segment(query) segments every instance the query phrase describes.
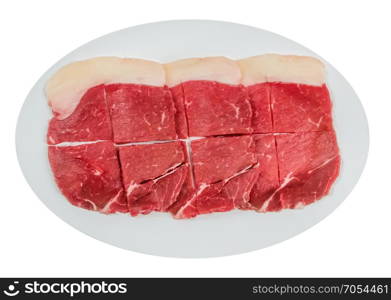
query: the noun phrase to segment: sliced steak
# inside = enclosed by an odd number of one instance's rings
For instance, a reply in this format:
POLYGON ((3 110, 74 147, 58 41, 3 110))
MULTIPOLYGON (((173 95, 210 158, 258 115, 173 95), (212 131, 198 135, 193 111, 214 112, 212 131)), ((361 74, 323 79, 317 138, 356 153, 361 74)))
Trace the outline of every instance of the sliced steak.
POLYGON ((334 131, 326 132, 315 132, 288 134, 281 134, 276 136, 280 177, 280 185, 278 193, 281 202, 284 208, 297 208, 311 203, 319 199, 328 194, 331 186, 339 174, 340 162, 339 151, 334 131))
POLYGON ((265 135, 255 135, 254 137, 256 148, 256 153, 259 164, 259 171, 257 180, 251 192, 250 199, 251 197, 250 204, 253 209, 264 212, 269 211, 277 211, 283 208, 282 207, 279 197, 275 194, 279 186, 279 175, 277 154, 275 136, 271 134, 267 134, 265 135))
POLYGON ((143 85, 127 84, 112 84, 105 87, 112 123, 114 135, 114 142, 121 143, 161 140, 168 140, 176 138, 175 117, 175 110, 173 100, 168 89, 164 87, 156 87, 143 85))
POLYGON ((183 142, 169 142, 167 143, 143 144, 124 146, 120 146, 119 150, 124 184, 128 201, 129 211, 132 215, 147 214, 153 211, 165 211, 175 202, 185 180, 188 172, 188 167, 185 158, 183 142))
POLYGON ((96 142, 98 143, 85 144, 77 146, 67 146, 63 147, 55 146, 50 146, 48 150, 50 164, 58 187, 71 204, 79 207, 104 213, 127 212, 128 208, 122 185, 119 164, 117 156, 117 152, 112 142, 96 142))
POLYGON ((328 90, 326 85, 314 86, 302 84, 286 83, 271 83, 271 105, 273 114, 274 132, 302 132, 317 131, 332 130, 331 102, 328 90))
MULTIPOLYGON (((211 57, 209 58, 197 58, 180 60, 166 65, 167 83, 173 92, 176 102, 184 101, 184 109, 181 108, 183 104, 177 104, 177 108, 178 114, 177 119, 182 120, 187 117, 188 135, 195 137, 236 134, 244 134, 252 132, 251 125, 252 112, 246 89, 240 83, 240 69, 236 62, 226 58, 220 57, 211 57)), ((184 124, 181 120, 179 124, 184 124)), ((186 125, 180 125, 181 128, 186 125)))
POLYGON ((81 97, 80 102, 72 114, 64 119, 59 119, 55 110, 54 112, 54 116, 49 123, 47 135, 47 140, 48 144, 52 145, 64 142, 77 142, 103 140, 112 140, 112 131, 109 114, 105 100, 104 85, 98 85, 87 90, 85 94, 81 97))
POLYGON ((228 211, 238 207, 242 207, 247 206, 250 192, 257 178, 257 172, 253 170, 257 165, 253 140, 251 136, 238 136, 234 137, 220 137, 200 139, 192 142, 192 163, 194 171, 195 186, 188 184, 179 201, 171 209, 176 218, 188 218, 207 213, 228 211))

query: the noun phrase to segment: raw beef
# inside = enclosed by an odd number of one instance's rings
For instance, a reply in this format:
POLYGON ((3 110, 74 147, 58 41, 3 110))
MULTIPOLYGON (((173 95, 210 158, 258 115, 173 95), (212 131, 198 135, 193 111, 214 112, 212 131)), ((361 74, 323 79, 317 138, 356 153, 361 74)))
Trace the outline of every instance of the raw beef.
POLYGON ((73 63, 62 68, 49 81, 45 91, 54 115, 49 124, 47 139, 49 145, 65 142, 93 142, 76 146, 49 146, 49 158, 58 187, 71 203, 77 206, 106 213, 128 212, 133 216, 155 212, 171 212, 175 218, 184 219, 215 212, 222 212, 238 209, 268 212, 305 206, 328 194, 339 173, 340 163, 339 151, 332 123, 332 107, 329 93, 325 83, 324 65, 316 58, 268 54, 235 61, 222 57, 184 59, 164 65, 147 60, 104 57, 73 63))
POLYGON ((332 130, 331 103, 327 87, 324 84, 320 86, 315 86, 302 84, 284 83, 271 83, 271 103, 273 110, 274 132, 299 132, 332 130))
POLYGON ((169 142, 167 143, 143 144, 119 147, 120 158, 121 162, 123 179, 127 195, 129 210, 132 215, 147 214, 153 211, 166 211, 176 200, 188 173, 188 166, 185 160, 184 150, 184 146, 182 142, 169 142))
POLYGON ((261 211, 279 211, 282 207, 279 197, 275 196, 275 192, 279 187, 279 173, 277 155, 275 135, 270 134, 266 134, 264 135, 255 135, 254 137, 256 148, 256 154, 260 166, 257 180, 251 192, 250 199, 251 208, 261 211))
POLYGON ((235 208, 245 209, 252 207, 249 203, 250 197, 250 192, 258 176, 257 166, 253 166, 231 177, 213 184, 202 184, 196 188, 195 188, 188 182, 184 185, 180 195, 178 197, 178 201, 171 206, 170 211, 177 219, 183 219, 196 217, 197 215, 204 214, 229 211, 235 208))
POLYGON ((270 98, 270 85, 267 81, 267 75, 262 72, 262 66, 256 66, 260 59, 253 58, 243 59, 238 61, 242 76, 241 83, 246 87, 248 95, 252 108, 253 115, 252 118, 252 126, 254 133, 269 133, 273 132, 273 126, 271 109, 270 98))
POLYGON ((252 205, 249 203, 250 199, 250 193, 253 188, 255 183, 259 176, 258 167, 259 169, 259 164, 256 164, 247 169, 244 170, 235 176, 229 179, 227 183, 223 187, 222 194, 233 201, 233 205, 235 208, 244 209, 252 208, 252 205))
POLYGON ((285 56, 272 54, 264 55, 247 58, 239 61, 243 76, 242 83, 248 87, 249 94, 255 111, 258 111, 258 117, 255 113, 253 121, 254 131, 258 133, 271 132, 279 133, 286 132, 300 132, 332 130, 331 113, 331 102, 327 87, 324 83, 325 79, 323 64, 318 60, 310 57, 296 56, 285 56), (268 110, 268 104, 270 101, 270 107, 268 110))
POLYGON ((251 136, 236 136, 234 137, 223 137, 207 138, 193 141, 191 144, 192 150, 192 159, 194 167, 195 181, 198 186, 202 184, 210 184, 219 182, 234 176, 243 170, 249 168, 257 163, 255 152, 255 147, 253 139, 251 136))
POLYGON ((102 140, 113 140, 113 130, 114 132, 114 142, 121 143, 139 141, 176 139, 174 114, 175 110, 171 95, 165 85, 165 75, 163 66, 155 62, 138 59, 124 59, 113 57, 100 57, 70 64, 60 69, 48 82, 46 89, 49 104, 52 108, 54 116, 49 126, 48 135, 48 144, 55 144, 66 141, 71 142, 102 140), (109 112, 111 112, 111 126, 109 112))
POLYGON ((175 118, 176 130, 178 137, 179 138, 183 139, 189 137, 188 126, 186 115, 186 111, 184 101, 184 95, 183 86, 180 84, 173 87, 170 89, 175 106, 176 109, 175 114, 175 118))
POLYGON ((47 138, 48 144, 56 144, 64 142, 78 142, 85 141, 108 140, 112 140, 112 130, 108 111, 105 100, 104 85, 99 85, 89 89, 82 97, 79 104, 71 115, 64 119, 59 119, 55 110, 54 112, 54 117, 50 120, 48 129, 47 138))
POLYGON ((174 120, 175 110, 172 98, 168 89, 164 87, 156 87, 143 85, 127 84, 114 84, 106 86, 106 94, 113 126, 114 140, 117 143, 122 143, 161 140, 176 139, 175 118, 174 120))
POLYGON ((257 163, 254 151, 254 143, 251 136, 240 136, 238 137, 221 137, 200 139, 192 142, 192 163, 194 171, 195 184, 192 187, 189 183, 185 188, 185 192, 175 205, 171 209, 176 218, 190 218, 198 215, 207 213, 228 211, 238 207, 245 207, 250 199, 249 195, 258 173, 255 169, 257 167, 257 163))
POLYGON ((175 218, 180 219, 193 218, 199 214, 196 205, 195 199, 197 195, 197 191, 195 186, 191 177, 192 170, 189 167, 189 171, 176 200, 168 209, 175 218))
POLYGON ((50 146, 48 151, 50 164, 57 184, 61 191, 73 205, 91 210, 99 211, 103 213, 127 212, 128 209, 122 185, 119 165, 116 150, 112 142, 96 142, 98 143, 85 144, 77 146, 65 146, 67 147, 50 146))
POLYGON ((270 97, 270 93, 271 89, 269 83, 260 83, 247 87, 248 94, 252 105, 253 116, 252 121, 252 127, 255 133, 269 133, 273 132, 273 120, 271 110, 270 97))
POLYGON ((179 61, 166 65, 168 85, 172 88, 177 103, 184 100, 184 112, 179 106, 177 120, 184 120, 183 114, 186 114, 188 129, 189 136, 208 136, 234 134, 242 134, 251 133, 251 122, 252 114, 251 107, 246 90, 240 83, 240 70, 236 62, 223 57, 214 57, 210 58, 187 59, 179 61))
POLYGON ((280 179, 280 186, 277 194, 284 208, 295 208, 310 204, 315 201, 328 194, 331 186, 339 174, 340 162, 339 151, 334 131, 326 131, 322 132, 313 132, 289 134, 280 134, 276 136, 280 179))

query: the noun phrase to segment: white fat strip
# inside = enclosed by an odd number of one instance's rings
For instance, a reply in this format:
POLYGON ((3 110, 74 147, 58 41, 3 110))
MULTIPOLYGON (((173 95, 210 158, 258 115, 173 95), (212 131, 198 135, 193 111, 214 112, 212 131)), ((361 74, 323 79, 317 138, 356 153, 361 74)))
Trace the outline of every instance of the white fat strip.
POLYGON ((49 136, 48 139, 53 145, 55 142, 55 141, 52 136, 49 136))
POLYGON ((134 183, 133 182, 129 184, 126 191, 127 192, 127 196, 129 196, 133 191, 134 190, 141 185, 138 185, 140 184, 134 183))
POLYGON ((163 66, 156 62, 139 59, 135 59, 114 57, 98 57, 86 60, 74 62, 64 66, 55 73, 48 81, 46 88, 46 94, 50 105, 55 113, 57 111, 57 118, 61 120, 71 115, 79 103, 81 98, 89 88, 102 84, 120 83, 129 84, 140 84, 163 87, 165 84, 165 76, 163 66))
POLYGON ((167 176, 175 172, 180 165, 182 165, 182 163, 178 163, 174 165, 168 169, 163 173, 164 174, 154 179, 153 180, 154 184, 155 183, 167 176))
POLYGON ((108 213, 111 206, 113 204, 117 201, 122 191, 121 189, 115 196, 111 199, 107 203, 100 211, 103 213, 108 213))
POLYGON ((338 157, 340 155, 336 155, 324 161, 323 163, 316 167, 308 171, 307 173, 310 174, 315 171, 326 165, 338 157))
POLYGON ((114 144, 119 147, 126 146, 139 145, 154 144, 169 143, 177 141, 178 140, 157 140, 153 141, 137 142, 133 142, 121 144, 114 144))
POLYGON ((259 163, 255 163, 257 164, 253 164, 246 167, 234 174, 224 180, 224 185, 232 179, 243 174, 244 173, 248 172, 251 168, 252 169, 259 167, 259 163))
POLYGON ((266 212, 267 209, 270 203, 276 194, 278 192, 281 190, 291 182, 296 177, 292 176, 293 172, 290 172, 285 178, 283 183, 279 186, 279 188, 275 190, 271 196, 263 203, 262 207, 258 210, 256 211, 261 212, 266 212))
POLYGON ((99 176, 104 172, 102 172, 98 170, 94 170, 93 173, 93 175, 98 176, 99 176))
POLYGON ((148 126, 151 126, 151 123, 148 121, 147 120, 145 116, 143 118, 145 122, 148 126))
POLYGON ((235 109, 235 118, 238 119, 239 119, 240 107, 232 103, 230 103, 230 106, 233 107, 234 111, 235 109))
POLYGON ((166 112, 163 112, 161 115, 161 124, 163 124, 166 118, 166 112))
POLYGON ((202 183, 196 193, 194 193, 192 197, 181 207, 175 215, 175 216, 173 217, 178 219, 183 218, 183 213, 185 209, 191 206, 193 206, 193 201, 210 185, 202 183))
POLYGON ((296 209, 300 209, 305 207, 305 204, 302 202, 298 202, 295 206, 294 208, 296 209))
MULTIPOLYGON (((97 207, 95 203, 90 200, 86 199, 82 199, 83 201, 88 203, 92 205, 92 210, 97 211, 97 207)), ((80 203, 78 206, 81 207, 80 203)))
POLYGON ((201 80, 214 81, 226 84, 236 85, 240 83, 241 74, 240 69, 236 61, 223 57, 205 57, 201 58, 191 58, 179 60, 166 64, 165 63, 166 79, 166 83, 170 88, 181 83, 193 80, 201 80))
POLYGON ((319 128, 324 117, 323 115, 318 121, 319 122, 315 122, 310 118, 307 119, 307 120, 310 124, 314 125, 318 128, 319 128))
POLYGON ((314 85, 319 86, 323 84, 325 80, 325 72, 323 63, 319 60, 313 57, 288 55, 269 54, 265 54, 239 60, 238 62, 241 69, 242 77, 242 82, 246 87, 254 84, 266 82, 288 82, 293 83, 314 85))
POLYGON ((76 146, 88 144, 94 144, 102 142, 105 142, 105 140, 95 140, 97 141, 92 141, 74 142, 63 142, 58 144, 52 145, 47 145, 50 147, 59 147, 76 146))

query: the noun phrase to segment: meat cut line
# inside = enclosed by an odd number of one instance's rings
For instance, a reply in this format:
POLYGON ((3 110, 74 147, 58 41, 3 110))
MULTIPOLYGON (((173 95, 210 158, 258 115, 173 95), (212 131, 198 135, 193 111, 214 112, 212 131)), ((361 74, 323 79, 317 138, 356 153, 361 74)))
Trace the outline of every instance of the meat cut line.
POLYGON ((72 63, 61 68, 49 80, 46 87, 46 95, 53 114, 48 126, 47 137, 49 162, 57 185, 64 196, 75 206, 104 213, 128 213, 133 216, 155 212, 168 212, 178 219, 185 219, 208 213, 229 211, 235 209, 263 212, 277 212, 283 209, 301 208, 318 200, 328 194, 339 173, 340 159, 336 136, 332 122, 332 104, 325 80, 325 67, 319 60, 313 57, 265 54, 235 61, 225 57, 190 58, 164 64, 141 59, 108 57, 99 57, 72 63))

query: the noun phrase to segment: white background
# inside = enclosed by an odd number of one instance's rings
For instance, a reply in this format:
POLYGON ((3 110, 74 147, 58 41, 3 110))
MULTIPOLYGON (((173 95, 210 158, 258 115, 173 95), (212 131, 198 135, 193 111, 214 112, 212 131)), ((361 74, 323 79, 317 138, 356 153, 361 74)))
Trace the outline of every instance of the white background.
POLYGON ((3 1, 0 5, 1 56, 0 61, 1 91, 0 130, 1 134, 0 177, 0 276, 266 276, 391 276, 391 200, 390 191, 391 144, 390 140, 391 82, 391 32, 391 1, 276 1, 202 1, 147 1, 74 1, 3 1), (82 234, 61 221, 40 202, 26 183, 17 163, 14 142, 15 129, 18 113, 29 90, 43 73, 60 58, 85 42, 110 32, 137 24, 163 20, 187 18, 212 19, 242 23, 272 31, 301 43, 325 58, 347 78, 361 99, 369 119, 371 143, 368 163, 360 182, 342 205, 324 221, 298 236, 272 247, 251 253, 229 257, 205 259, 179 259, 155 257, 125 251, 102 243, 82 234))

